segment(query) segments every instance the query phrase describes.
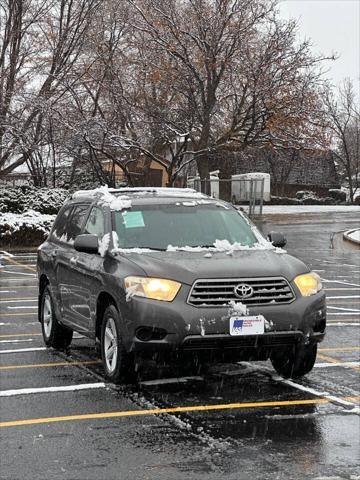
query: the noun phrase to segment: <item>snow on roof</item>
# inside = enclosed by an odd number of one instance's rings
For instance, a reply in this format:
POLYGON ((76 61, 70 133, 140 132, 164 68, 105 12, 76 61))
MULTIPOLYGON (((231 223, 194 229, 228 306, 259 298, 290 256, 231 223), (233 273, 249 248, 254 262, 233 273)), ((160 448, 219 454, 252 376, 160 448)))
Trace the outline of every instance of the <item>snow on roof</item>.
POLYGON ((177 197, 181 198, 185 197, 194 198, 208 198, 208 196, 193 189, 189 188, 152 187, 133 187, 111 188, 106 187, 108 186, 103 186, 96 189, 90 190, 82 190, 75 192, 72 196, 73 199, 86 197, 104 199, 109 198, 109 195, 116 196, 120 194, 127 195, 152 195, 177 197))

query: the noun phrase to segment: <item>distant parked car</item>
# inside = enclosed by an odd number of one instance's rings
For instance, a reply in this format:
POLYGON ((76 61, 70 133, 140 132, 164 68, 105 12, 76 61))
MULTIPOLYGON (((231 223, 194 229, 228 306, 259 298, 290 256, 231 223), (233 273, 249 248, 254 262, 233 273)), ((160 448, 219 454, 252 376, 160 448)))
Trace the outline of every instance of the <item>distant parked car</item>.
POLYGON ((131 189, 101 190, 78 192, 61 208, 48 238, 38 249, 39 299, 39 316, 46 346, 62 349, 70 346, 73 330, 100 342, 105 375, 110 381, 119 382, 133 367, 135 353, 150 354, 165 352, 233 361, 270 359, 276 371, 286 377, 298 377, 310 372, 316 359, 317 345, 324 337, 326 325, 325 295, 319 277, 302 262, 280 249, 287 243, 282 234, 272 233, 267 241, 242 212, 231 205, 188 189, 131 189))

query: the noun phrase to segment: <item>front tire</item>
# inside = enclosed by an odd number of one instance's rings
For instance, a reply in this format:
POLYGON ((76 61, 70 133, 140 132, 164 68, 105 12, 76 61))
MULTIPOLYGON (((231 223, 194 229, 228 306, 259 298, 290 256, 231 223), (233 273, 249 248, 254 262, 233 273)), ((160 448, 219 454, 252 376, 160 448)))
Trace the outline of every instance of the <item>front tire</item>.
POLYGON ((285 378, 298 378, 303 376, 310 372, 315 364, 317 352, 317 343, 311 343, 306 345, 302 344, 285 349, 280 349, 277 351, 272 353, 270 357, 272 364, 277 373, 285 378))
POLYGON ((41 298, 41 318, 40 316, 43 337, 45 345, 48 347, 52 347, 59 350, 63 350, 69 347, 72 340, 73 331, 63 326, 57 321, 52 298, 49 287, 46 287, 43 292, 41 298))
POLYGON ((116 384, 120 383, 126 379, 132 378, 134 373, 133 356, 125 350, 122 340, 120 325, 120 316, 114 305, 109 305, 105 310, 102 323, 101 340, 101 354, 105 375, 107 379, 116 384))

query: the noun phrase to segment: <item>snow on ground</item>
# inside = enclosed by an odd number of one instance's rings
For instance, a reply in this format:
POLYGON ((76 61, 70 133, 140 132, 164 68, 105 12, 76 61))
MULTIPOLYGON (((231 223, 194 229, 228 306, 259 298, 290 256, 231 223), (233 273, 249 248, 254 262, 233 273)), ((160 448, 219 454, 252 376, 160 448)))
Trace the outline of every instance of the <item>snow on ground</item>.
POLYGON ((8 213, 0 213, 0 224, 8 229, 2 233, 6 234, 7 230, 12 233, 16 231, 25 226, 35 227, 45 233, 49 232, 53 222, 55 218, 55 215, 39 214, 41 213, 31 210, 25 212, 20 214, 8 213))
POLYGON ((311 213, 321 213, 350 212, 360 212, 360 206, 346 205, 263 205, 263 214, 288 214, 311 213))
POLYGON ((356 242, 360 242, 360 229, 356 229, 358 230, 350 230, 346 232, 345 231, 345 235, 351 239, 352 240, 356 242))

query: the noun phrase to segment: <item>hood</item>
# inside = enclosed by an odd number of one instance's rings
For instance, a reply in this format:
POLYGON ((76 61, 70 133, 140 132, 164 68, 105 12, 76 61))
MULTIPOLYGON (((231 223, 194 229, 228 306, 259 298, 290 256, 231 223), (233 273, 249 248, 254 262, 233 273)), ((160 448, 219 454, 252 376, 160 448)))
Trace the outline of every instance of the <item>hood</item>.
POLYGON ((149 276, 172 279, 190 285, 197 279, 204 278, 243 278, 277 276, 285 277, 288 281, 292 281, 295 276, 309 271, 308 267, 301 261, 285 253, 277 253, 273 250, 249 250, 247 251, 234 251, 231 256, 223 252, 211 252, 211 257, 205 257, 207 251, 197 252, 190 252, 182 251, 170 252, 132 253, 126 255, 130 260, 138 265, 149 276))

